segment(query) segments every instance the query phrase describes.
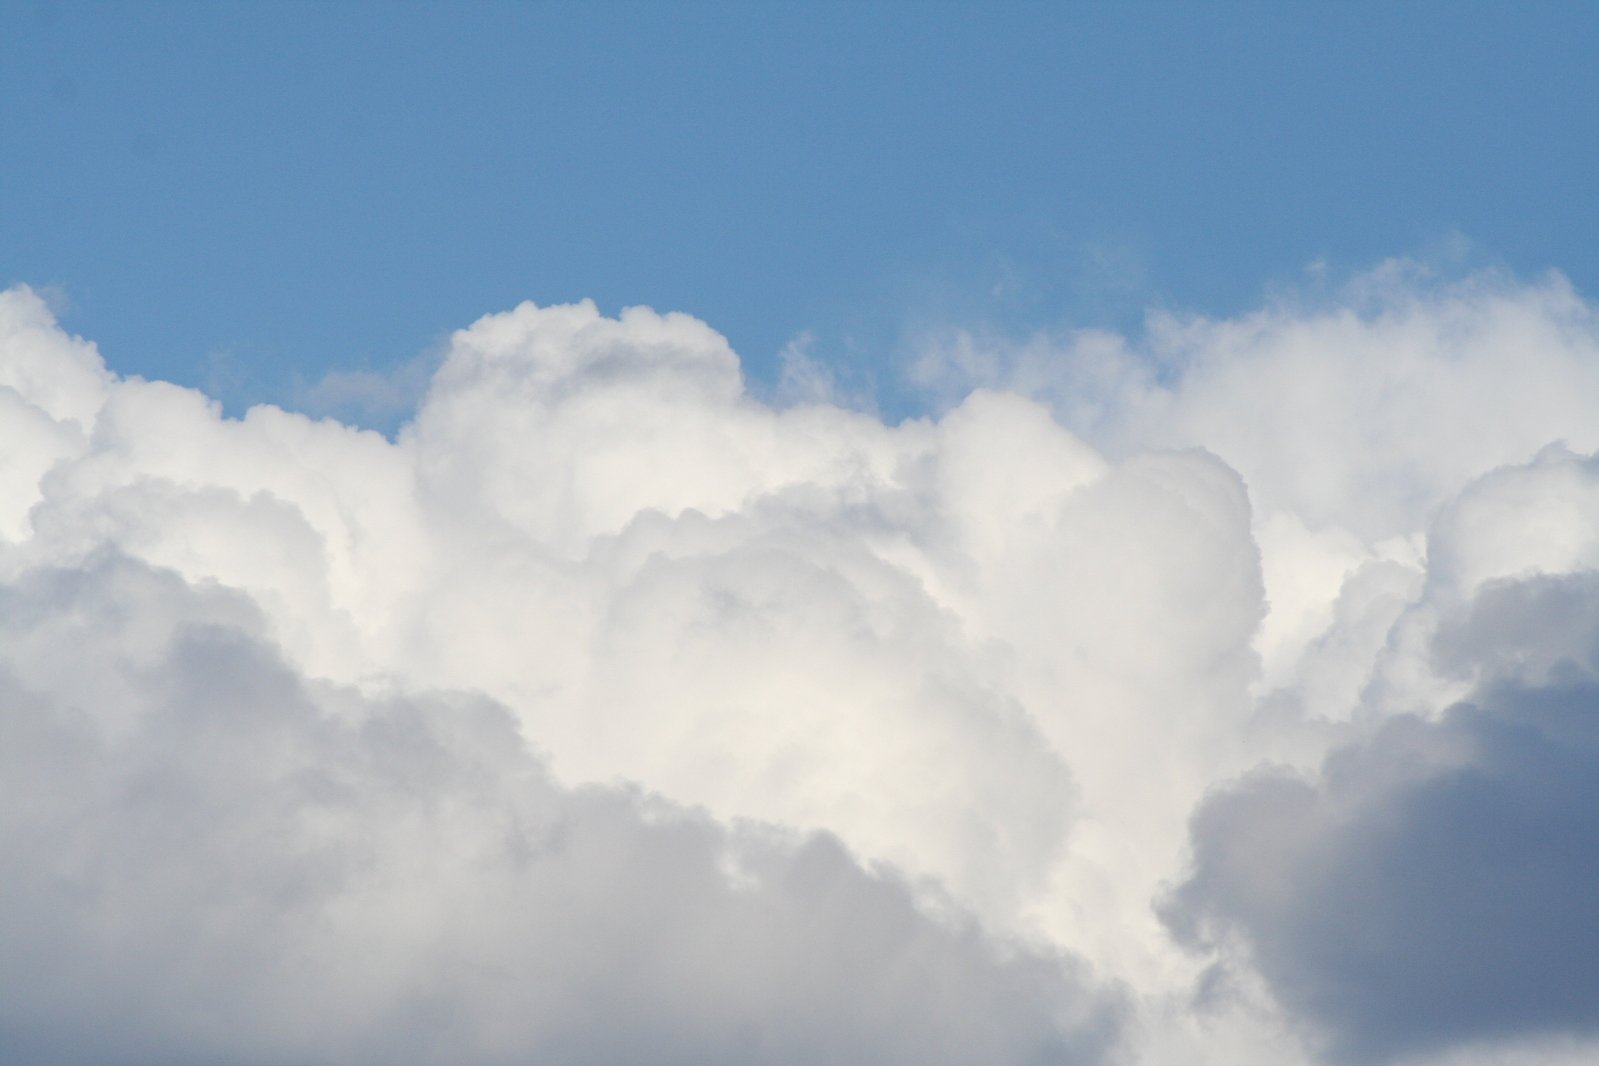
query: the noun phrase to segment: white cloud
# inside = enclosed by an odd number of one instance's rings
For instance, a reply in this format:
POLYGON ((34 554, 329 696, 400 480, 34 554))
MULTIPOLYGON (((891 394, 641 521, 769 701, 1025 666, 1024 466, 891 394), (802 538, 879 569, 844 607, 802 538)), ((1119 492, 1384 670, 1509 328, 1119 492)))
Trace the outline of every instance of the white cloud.
POLYGON ((1594 310, 1557 274, 1528 285, 1487 273, 1452 282, 1431 281, 1419 264, 1397 260, 1349 282, 1333 300, 1303 306, 1290 297, 1233 319, 1154 313, 1140 345, 1098 331, 1007 346, 959 334, 931 348, 919 367, 922 379, 961 389, 961 379, 1000 384, 1049 399, 1064 423, 1114 453, 1157 446, 1209 448, 1241 472, 1264 516, 1290 511, 1314 530, 1344 527, 1370 543, 1423 529, 1428 514, 1482 471, 1523 460, 1554 439, 1584 452, 1599 447, 1599 432, 1589 414, 1599 387, 1599 329, 1594 310))
MULTIPOLYGON (((209 999, 233 1029, 127 1007, 111 984, 96 1023, 108 1037, 279 1060, 323 1046, 358 1062, 395 1053, 379 1039, 467 1039, 482 1060, 560 1045, 573 1061, 680 1055, 686 1059, 908 1061, 947 1046, 950 1061, 1021 1061, 1060 1038, 1067 1061, 1095 1059, 1119 1015, 1097 988, 1118 980, 1135 992, 1126 1045, 1146 1061, 1310 1062, 1294 1034, 1307 1009, 1278 986, 1285 971, 1232 959, 1230 983, 1174 941, 1152 904, 1184 876, 1189 817, 1205 797, 1263 760, 1315 770, 1329 751, 1372 742, 1401 713, 1431 724, 1506 654, 1461 618, 1498 581, 1595 569, 1587 459, 1599 389, 1593 310, 1557 278, 1526 286, 1491 277, 1438 286, 1390 269, 1349 288, 1337 307, 1278 304, 1234 320, 1159 320, 1143 345, 1102 333, 1007 348, 956 338, 923 363, 953 397, 943 415, 896 424, 835 404, 822 376, 777 408, 749 395, 727 342, 688 316, 524 305, 454 334, 411 422, 392 438, 263 406, 233 420, 197 391, 114 376, 25 289, 0 296, 0 589, 14 606, 6 675, 32 757, 66 783, 131 774, 222 806, 195 834, 123 855, 107 834, 154 831, 109 802, 27 775, 11 831, 78 841, 82 890, 120 870, 152 930, 129 948, 154 967, 183 906, 234 921, 268 894, 332 878, 306 911, 264 910, 286 938, 224 936, 183 964, 231 971, 209 999), (607 860, 581 851, 530 911, 520 868, 485 859, 486 835, 553 818, 588 827, 607 860), (372 738, 390 723, 436 754, 434 767, 404 787, 372 738), (881 992, 883 953, 909 952, 928 979, 881 992), (330 1006, 297 1047, 264 1035, 319 1000, 330 1006), (226 874, 228 839, 265 832, 276 847, 226 874), (283 976, 296 950, 333 975, 315 996, 283 976), (635 1023, 607 1035, 583 987, 601 987, 635 1023), (655 952, 647 967, 602 928, 613 920, 655 952), (559 935, 602 940, 597 954, 534 948, 559 935), (933 1045, 911 1023, 930 1009, 953 1027, 933 1045), (806 982, 843 969, 865 982, 825 993, 806 982), (503 1005, 537 984, 526 1020, 503 1005), (332 946, 301 945, 305 914, 332 946), (806 836, 828 832, 865 866, 806 836), (843 932, 800 944, 798 926, 843 932), (343 789, 331 815, 316 787, 343 789)), ((64 936, 91 937, 93 916, 37 878, 21 889, 64 936)), ((44 1058, 71 1008, 41 991, 17 1035, 44 1058)), ((1258 899, 1270 886, 1249 883, 1225 899, 1258 899)))
POLYGON ((1061 956, 993 942, 964 917, 927 918, 896 875, 863 871, 834 840, 749 825, 729 830, 665 800, 625 788, 561 789, 527 751, 505 711, 477 697, 420 695, 381 700, 297 676, 255 633, 260 624, 247 600, 114 556, 71 571, 37 571, 5 589, 0 685, 0 956, 0 1054, 11 1063, 222 1061, 392 1063, 832 1062, 1098 1062, 1117 1031, 1119 1007, 1061 956))

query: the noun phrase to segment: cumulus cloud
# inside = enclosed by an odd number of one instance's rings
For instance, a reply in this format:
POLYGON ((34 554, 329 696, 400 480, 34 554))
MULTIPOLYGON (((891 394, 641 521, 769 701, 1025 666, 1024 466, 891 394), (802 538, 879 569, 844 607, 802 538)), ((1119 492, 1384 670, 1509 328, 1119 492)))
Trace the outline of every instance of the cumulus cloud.
POLYGON ((968 919, 926 917, 900 877, 862 869, 833 838, 749 825, 728 829, 695 812, 627 787, 562 788, 524 747, 509 714, 479 697, 438 695, 371 700, 350 689, 300 678, 261 637, 255 610, 238 596, 109 556, 74 571, 38 571, 4 590, 0 734, 0 945, 0 1047, 8 1062, 769 1062, 1093 1062, 1101 1059, 1119 1020, 1116 1004, 1061 955, 996 944, 968 919))
MULTIPOLYGON (((1599 400, 1599 322, 1594 307, 1556 273, 1529 284, 1491 273, 1440 279, 1422 262, 1395 260, 1317 295, 1284 294, 1258 310, 1224 320, 1198 314, 1154 313, 1137 340, 1097 330, 1014 342, 961 332, 930 339, 916 366, 920 381, 945 396, 959 396, 974 383, 1009 389, 1047 401, 1062 423, 1113 456, 1155 447, 1204 447, 1238 470, 1249 487, 1272 610, 1258 643, 1272 684, 1299 684, 1294 667, 1327 625, 1345 579, 1368 562, 1420 567, 1422 537, 1437 510, 1485 471, 1524 461, 1554 440, 1583 453, 1599 449, 1599 428, 1591 414, 1599 400)), ((1353 695, 1344 684, 1316 709, 1329 714, 1353 695)), ((1388 582, 1402 598, 1402 580, 1388 582)))
MULTIPOLYGON (((307 673, 339 681, 478 689, 510 706, 562 774, 577 781, 635 780, 718 814, 831 829, 863 854, 942 881, 991 918, 1011 923, 1045 886, 1086 797, 1065 764, 1073 746, 1106 749, 1078 775, 1113 775, 1139 735, 1166 758, 1208 728, 1205 713, 1237 702, 1250 669, 1246 638, 1260 610, 1246 499, 1236 476, 1205 455, 1164 455, 1112 466, 1025 399, 979 392, 944 420, 887 426, 870 416, 822 404, 775 410, 748 398, 726 342, 695 319, 634 309, 613 321, 586 304, 494 314, 457 335, 418 415, 397 441, 262 406, 230 421, 197 392, 135 380, 107 386, 91 440, 43 477, 18 558, 67 566, 107 547, 248 593, 269 615, 273 637, 307 673), (1196 708, 1176 732, 1133 717, 1178 692, 1196 708), (1153 675, 1142 664, 1147 651, 1183 664, 1153 675)), ((1113 822, 1134 809, 1102 806, 1090 813, 1113 822)))
POLYGON ((1262 512, 1291 511, 1313 529, 1340 526, 1370 541, 1422 530, 1427 514, 1487 469, 1523 460, 1554 439, 1587 452, 1599 446, 1599 433, 1588 414, 1599 387, 1595 310, 1557 273, 1530 284, 1486 272, 1448 281, 1415 261, 1393 260, 1314 300, 1287 293, 1258 310, 1229 319, 1165 312, 1153 314, 1139 343, 1100 330, 1006 345, 959 332, 930 347, 918 366, 922 380, 958 389, 975 380, 1047 398, 1065 423, 1114 451, 1163 446, 1206 446, 1243 473, 1262 512))
POLYGON ((1335 748, 1315 776, 1261 771, 1207 800, 1193 819, 1193 871, 1165 904, 1166 921, 1182 939, 1257 965, 1278 998, 1311 1026, 1336 1061, 1379 1062, 1470 1045, 1599 1035, 1599 907, 1592 889, 1599 876, 1599 572, 1593 565, 1599 527, 1586 517, 1599 486, 1599 466, 1562 448, 1549 448, 1527 465, 1495 471, 1472 485, 1440 515, 1432 536, 1428 587, 1400 620, 1366 697, 1371 733, 1335 748), (1422 693, 1436 706, 1458 691, 1464 698, 1433 716, 1422 693))
POLYGON ((1460 655, 1488 626, 1497 631, 1484 659, 1548 655, 1541 641, 1523 646, 1517 638, 1561 626, 1575 610, 1589 639, 1580 659, 1561 658, 1543 681, 1495 680, 1433 722, 1407 716, 1388 719, 1370 738, 1335 751, 1314 781, 1279 773, 1260 773, 1205 803, 1194 821, 1195 870, 1169 903, 1167 920, 1190 943, 1236 938, 1290 1010, 1314 1024, 1336 1060, 1371 1063, 1475 1041, 1599 1033, 1599 847, 1599 677, 1594 674, 1594 622, 1599 616, 1599 586, 1589 574, 1579 581, 1540 579, 1486 592, 1445 654, 1460 655))
POLYGON ((1460 884, 1501 892, 1495 848, 1522 846, 1542 921, 1580 921, 1582 714, 1598 613, 1588 582, 1599 566, 1592 450, 1599 347, 1592 308, 1560 280, 1431 282, 1388 266, 1322 305, 1281 302, 1232 320, 1159 318, 1139 341, 1099 333, 990 347, 960 336, 929 349, 921 371, 952 390, 942 413, 889 425, 808 366, 775 406, 751 394, 724 338, 687 315, 526 305, 486 317, 450 337, 413 413, 392 437, 263 405, 234 420, 200 392, 113 374, 25 288, 0 294, 0 688, 4 688, 8 958, 48 956, 48 967, 7 970, 0 1038, 15 1059, 305 1061, 730 1061, 1215 1061, 1274 1065, 1411 1053, 1524 1057, 1588 1038, 1589 1018, 1560 1006, 1596 951, 1472 1014, 1376 998, 1385 982, 1446 994, 1459 923, 1492 922, 1467 998, 1502 990, 1521 911, 1494 911, 1460 884), (1385 922, 1413 936, 1403 956, 1382 946, 1385 922), (1496 817, 1475 844, 1463 826, 1496 817))

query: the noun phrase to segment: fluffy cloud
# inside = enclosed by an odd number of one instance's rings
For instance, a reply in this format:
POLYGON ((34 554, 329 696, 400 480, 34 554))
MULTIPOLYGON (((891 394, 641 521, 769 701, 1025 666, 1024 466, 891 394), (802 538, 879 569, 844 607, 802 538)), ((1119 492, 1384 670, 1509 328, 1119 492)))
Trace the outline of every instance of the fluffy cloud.
POLYGON ((1599 325, 1594 308, 1557 274, 1528 285, 1492 273, 1441 281, 1422 264, 1397 259, 1314 300, 1289 293, 1258 310, 1230 319, 1163 313, 1152 315, 1140 345, 1100 332, 1003 345, 959 333, 929 348, 918 368, 923 381, 949 389, 976 380, 1047 398, 1066 424, 1115 452, 1159 446, 1203 446, 1242 472, 1263 515, 1288 510, 1314 529, 1340 526, 1371 542, 1424 530, 1428 514, 1481 473, 1502 464, 1521 462, 1552 440, 1564 440, 1583 452, 1599 448, 1599 431, 1590 415, 1599 384, 1599 325))
MULTIPOLYGON (((1599 316, 1558 274, 1529 285, 1490 273, 1440 280, 1424 265, 1399 259, 1314 297, 1288 292, 1260 309, 1229 319, 1157 312, 1139 341, 1097 331, 1011 343, 962 332, 930 341, 917 366, 924 384, 955 397, 976 382, 1045 399, 1062 423, 1114 456, 1152 448, 1204 447, 1237 469, 1249 487, 1272 610, 1258 642, 1269 681, 1326 694, 1314 710, 1329 716, 1356 694, 1320 666, 1318 678, 1297 673, 1303 655, 1327 628, 1346 579, 1366 564, 1394 564, 1417 571, 1424 555, 1420 542, 1436 511, 1485 471, 1523 461, 1558 440, 1583 453, 1599 449, 1599 316)), ((1407 594, 1402 576, 1390 572, 1389 621, 1407 594)))
POLYGON ((1194 870, 1166 904, 1167 921, 1184 940, 1257 965, 1280 1000, 1313 1027, 1332 1059, 1373 1063, 1472 1044, 1501 1044, 1599 1033, 1599 909, 1592 890, 1599 874, 1599 581, 1599 525, 1585 519, 1599 493, 1596 462, 1551 447, 1529 465, 1496 471, 1470 486, 1440 517, 1433 533, 1428 588, 1402 616, 1367 694, 1370 733, 1334 749, 1314 777, 1264 770, 1209 799, 1194 816, 1194 870), (1427 713, 1457 693, 1465 697, 1437 714, 1427 713))
POLYGON ((748 825, 730 830, 667 801, 619 787, 561 788, 523 746, 510 715, 476 696, 368 699, 350 689, 301 679, 259 637, 260 622, 248 601, 115 556, 72 571, 38 571, 4 590, 0 682, 0 914, 0 1045, 8 1062, 770 1062, 1098 1062, 1117 1029, 1117 1007, 1062 956, 994 943, 966 918, 924 916, 902 879, 862 870, 834 840, 748 825))
POLYGON ((473 688, 505 703, 570 780, 634 780, 727 818, 749 817, 835 832, 861 853, 940 880, 995 921, 1014 926, 1061 860, 1074 809, 1113 825, 1131 818, 1177 842, 1181 819, 1085 795, 1082 784, 1112 786, 1128 760, 1177 751, 1213 727, 1206 714, 1239 703, 1252 661, 1246 642, 1261 609, 1247 503, 1236 476, 1204 455, 1150 456, 1113 467, 1025 399, 979 392, 944 420, 891 426, 826 404, 773 410, 745 395, 736 359, 719 336, 690 318, 635 309, 612 321, 587 304, 493 315, 457 335, 415 420, 395 441, 262 406, 231 422, 196 392, 134 380, 107 386, 90 440, 45 476, 16 555, 34 565, 73 565, 106 548, 248 593, 269 615, 272 636, 307 673, 353 684, 473 688), (1144 712, 1180 695, 1194 705, 1179 730, 1157 725, 1144 712), (1076 783, 1063 758, 1080 746, 1101 751, 1076 783), (1150 674, 1148 653, 1171 660, 1174 669, 1150 674))
POLYGON ((1477 1041, 1599 1033, 1599 919, 1593 892, 1599 870, 1599 675, 1594 674, 1599 588, 1591 574, 1581 579, 1539 579, 1486 591, 1443 654, 1454 658, 1491 629, 1492 643, 1478 663, 1547 656, 1544 630, 1569 643, 1572 614, 1587 637, 1579 659, 1561 657, 1541 681, 1495 680, 1432 722, 1404 715, 1387 720, 1367 739, 1334 751, 1315 780, 1264 772, 1206 802, 1194 819, 1195 870, 1169 903, 1168 920, 1190 942, 1237 940, 1291 1011, 1313 1023, 1337 1061, 1370 1062, 1477 1041))
MULTIPOLYGON (((1315 308, 1283 302, 1231 321, 1157 319, 1145 345, 1097 334, 991 350, 957 337, 923 361, 956 397, 942 414, 892 425, 803 389, 787 407, 752 398, 723 338, 686 315, 522 305, 455 334, 411 419, 393 438, 263 405, 233 420, 199 392, 113 375, 24 288, 0 294, 0 687, 4 688, 8 957, 48 957, 37 971, 10 968, 0 1033, 15 1058, 285 1061, 669 1061, 1222 1061, 1263 1066, 1421 1051, 1486 1062, 1483 1039, 1528 1062, 1560 1061, 1551 1041, 1584 1039, 1589 1019, 1558 1007, 1596 951, 1463 1020, 1379 989, 1448 989, 1449 921, 1492 923, 1483 958, 1516 941, 1520 912, 1494 911, 1457 884, 1495 885, 1495 847, 1528 847, 1543 921, 1579 922, 1583 692, 1599 611, 1586 583, 1599 564, 1590 418, 1599 396, 1594 312, 1561 281, 1432 284, 1391 266, 1315 308), (1390 921, 1415 935, 1410 951, 1358 953, 1390 921), (1466 846, 1473 801, 1497 818, 1486 841, 1466 846), (1383 980, 1348 988, 1361 965, 1383 980)), ((1460 993, 1492 996, 1508 963, 1460 993)))

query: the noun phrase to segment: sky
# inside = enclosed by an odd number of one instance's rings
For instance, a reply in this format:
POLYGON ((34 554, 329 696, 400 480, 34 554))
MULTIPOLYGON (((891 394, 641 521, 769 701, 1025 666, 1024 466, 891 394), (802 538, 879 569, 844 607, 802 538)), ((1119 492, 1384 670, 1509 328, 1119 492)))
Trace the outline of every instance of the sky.
POLYGON ((1599 15, 1583 5, 0 4, 0 1059, 20 1066, 177 1063, 1158 1066, 1579 1066, 1599 1055, 1599 227, 1594 216, 1599 15))
POLYGON ((591 298, 611 314, 632 303, 691 312, 725 333, 756 380, 775 381, 783 349, 806 337, 812 352, 853 369, 898 414, 916 413, 892 358, 925 329, 982 322, 1006 331, 1105 325, 1136 329, 1150 306, 1236 314, 1318 262, 1347 273, 1393 255, 1468 256, 1528 275, 1557 267, 1586 292, 1599 283, 1591 175, 1599 88, 1590 72, 1599 23, 1583 5, 1541 4, 397 4, 7 4, 0 36, 0 280, 58 292, 71 326, 115 349, 121 370, 209 387, 238 410, 259 398, 289 403, 331 367, 377 371, 436 351, 450 332, 490 309, 591 298))

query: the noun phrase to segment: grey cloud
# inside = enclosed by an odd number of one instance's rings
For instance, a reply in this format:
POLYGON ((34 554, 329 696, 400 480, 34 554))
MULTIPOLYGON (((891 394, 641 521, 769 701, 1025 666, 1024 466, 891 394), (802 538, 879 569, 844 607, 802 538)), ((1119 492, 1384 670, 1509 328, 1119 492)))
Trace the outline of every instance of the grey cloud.
POLYGON ((1440 668, 1476 680, 1473 695, 1432 722, 1404 715, 1385 722, 1368 739, 1333 752, 1316 780, 1263 771, 1208 800, 1193 820, 1194 871, 1164 904, 1167 925, 1187 943, 1244 950, 1289 1010, 1308 1024, 1337 1062, 1382 1062, 1484 1042, 1599 1034, 1599 646, 1599 575, 1580 574, 1495 583, 1439 627, 1433 654, 1440 668))
POLYGON ((561 788, 525 747, 508 713, 478 697, 435 695, 382 700, 299 676, 259 634, 264 624, 242 596, 111 555, 79 569, 29 573, 0 591, 0 958, 0 1059, 32 1063, 1085 1063, 1102 1061, 1117 1039, 1122 1009, 1068 957, 997 942, 953 911, 934 920, 916 906, 912 887, 889 871, 861 869, 835 840, 748 825, 727 829, 703 815, 624 787, 561 788))
POLYGON ((1559 575, 1537 575, 1515 580, 1488 581, 1464 609, 1445 615, 1433 640, 1432 661, 1439 672, 1472 680, 1485 677, 1500 682, 1512 679, 1531 684, 1599 669, 1599 573, 1583 572, 1559 575))

